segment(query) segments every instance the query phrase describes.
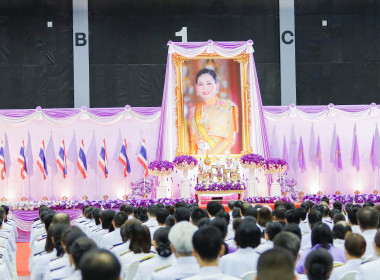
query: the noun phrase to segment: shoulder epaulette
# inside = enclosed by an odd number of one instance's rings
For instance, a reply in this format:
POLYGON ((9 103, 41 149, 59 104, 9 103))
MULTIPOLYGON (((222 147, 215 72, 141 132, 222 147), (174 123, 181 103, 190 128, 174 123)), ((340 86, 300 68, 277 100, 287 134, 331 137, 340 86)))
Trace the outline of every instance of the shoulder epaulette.
POLYGON ((112 249, 113 248, 121 245, 125 243, 117 243, 119 244, 115 244, 110 248, 112 249))
POLYGON ((333 264, 333 266, 334 268, 342 266, 346 264, 347 263, 335 263, 337 264, 333 264))
POLYGON ((49 270, 52 272, 63 268, 66 266, 62 266, 60 267, 49 270))
POLYGON ((155 269, 154 271, 157 272, 162 270, 171 266, 171 264, 155 269))
POLYGON ((122 256, 130 252, 133 252, 130 250, 127 251, 120 254, 120 256, 122 256))
POLYGON ((145 257, 140 260, 140 263, 150 259, 154 258, 154 256, 156 255, 152 254, 150 255, 149 255, 145 257))
POLYGON ((46 253, 46 251, 44 250, 38 253, 34 254, 34 256, 43 255, 41 254, 46 253))
POLYGON ((37 238, 37 242, 41 241, 46 239, 46 236, 38 239, 37 238))
POLYGON ((59 259, 63 257, 59 256, 55 258, 49 261, 52 261, 50 262, 55 261, 59 259))
POLYGON ((8 240, 8 238, 4 236, 1 236, 0 234, 0 238, 2 238, 8 240))

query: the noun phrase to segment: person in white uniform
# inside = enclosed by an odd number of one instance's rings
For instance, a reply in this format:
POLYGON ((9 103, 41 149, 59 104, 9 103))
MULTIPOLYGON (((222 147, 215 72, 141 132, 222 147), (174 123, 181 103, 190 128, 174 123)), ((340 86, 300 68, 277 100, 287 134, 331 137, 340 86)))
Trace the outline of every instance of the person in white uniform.
POLYGON ((94 232, 92 237, 93 239, 99 247, 101 244, 101 239, 102 241, 104 235, 110 232, 110 229, 113 228, 112 222, 114 217, 116 213, 114 210, 103 210, 100 215, 100 219, 102 226, 102 228, 94 232))
POLYGON ((354 206, 350 208, 349 208, 347 213, 348 221, 352 229, 352 232, 355 233, 362 234, 361 230, 359 224, 358 226, 357 213, 360 208, 361 207, 354 206))
POLYGON ((156 205, 150 205, 148 208, 148 219, 143 225, 147 226, 149 229, 157 226, 158 224, 156 217, 156 214, 158 209, 156 205))
POLYGON ((293 280, 295 279, 294 264, 294 259, 292 255, 288 250, 281 248, 274 248, 267 251, 260 255, 257 266, 257 280, 270 279, 293 280))
POLYGON ((183 221, 174 225, 170 230, 169 235, 170 247, 176 258, 176 262, 169 266, 161 269, 157 271, 152 274, 152 280, 171 280, 180 279, 192 276, 199 272, 199 265, 193 255, 193 249, 192 238, 197 228, 189 222, 183 221))
POLYGON ((93 279, 102 280, 121 280, 120 275, 121 270, 121 266, 117 258, 110 251, 103 249, 92 249, 84 255, 80 263, 82 280, 95 280, 93 279))
POLYGON ((333 267, 333 258, 329 251, 324 248, 320 247, 320 248, 314 250, 309 253, 305 261, 305 271, 309 280, 328 280, 331 274, 333 267))
POLYGON ((169 215, 169 211, 167 209, 163 208, 159 208, 157 211, 156 216, 157 226, 149 227, 150 232, 152 240, 154 240, 154 234, 157 229, 158 231, 158 229, 166 226, 166 219, 169 215))
POLYGON ((220 268, 222 273, 230 275, 236 277, 240 277, 247 272, 251 271, 255 271, 257 268, 257 261, 259 257, 256 251, 256 249, 260 243, 261 239, 261 231, 254 221, 246 218, 241 223, 236 230, 235 241, 237 245, 238 249, 236 252, 230 254, 224 255, 221 259, 219 263, 220 268))
POLYGON ((362 232, 362 234, 368 245, 366 248, 366 251, 363 257, 363 261, 370 261, 376 259, 376 255, 375 252, 374 247, 368 244, 373 244, 373 241, 377 232, 377 228, 379 223, 379 218, 380 214, 377 210, 371 207, 365 207, 358 210, 357 215, 358 223, 362 232))
POLYGON ((222 280, 234 280, 241 279, 236 277, 222 273, 219 266, 219 257, 224 254, 224 238, 220 230, 213 226, 202 226, 199 230, 195 232, 192 240, 193 244, 193 253, 198 262, 200 266, 200 270, 197 274, 185 279, 190 280, 211 280, 215 279, 222 280))
POLYGON ((359 234, 348 234, 345 240, 345 253, 347 261, 345 265, 340 266, 334 268, 332 273, 329 279, 332 280, 338 280, 346 273, 350 271, 357 271, 361 265, 362 259, 361 259, 365 252, 366 248, 366 242, 364 238, 359 234))
POLYGON ((261 254, 266 251, 273 248, 273 240, 277 234, 281 232, 283 230, 282 225, 276 222, 268 222, 266 225, 264 235, 264 237, 266 241, 265 243, 261 244, 257 247, 256 252, 259 254, 261 254))
POLYGON ((8 217, 9 211, 9 207, 6 205, 1 205, 1 207, 5 210, 6 214, 4 221, 6 223, 13 227, 14 236, 15 240, 18 238, 18 234, 17 227, 15 221, 9 219, 8 217))
POLYGON ((100 241, 100 248, 109 249, 110 249, 114 246, 116 246, 123 243, 122 240, 121 236, 120 231, 121 226, 127 221, 128 217, 127 213, 121 212, 117 212, 119 213, 116 213, 113 219, 112 224, 115 229, 115 230, 104 235, 103 234, 103 238, 100 241))
POLYGON ((376 257, 376 259, 365 263, 361 265, 360 266, 358 272, 356 276, 356 280, 375 280, 379 279, 380 256, 380 231, 378 231, 375 236, 374 240, 375 241, 371 243, 367 243, 367 248, 368 250, 368 246, 373 246, 376 257))
POLYGON ((334 240, 333 241, 333 243, 334 247, 339 248, 343 250, 345 249, 345 238, 347 233, 352 233, 352 230, 348 223, 344 221, 341 221, 334 225, 332 232, 334 240))

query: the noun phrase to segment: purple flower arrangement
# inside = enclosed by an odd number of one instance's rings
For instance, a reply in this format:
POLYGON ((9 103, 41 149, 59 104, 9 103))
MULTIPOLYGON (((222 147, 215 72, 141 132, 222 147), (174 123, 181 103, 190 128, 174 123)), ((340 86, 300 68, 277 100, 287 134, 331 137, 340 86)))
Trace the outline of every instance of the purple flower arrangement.
POLYGON ((170 175, 173 173, 174 169, 174 164, 171 162, 164 160, 166 161, 154 161, 149 164, 148 169, 149 174, 153 175, 154 176, 161 176, 170 175))
POLYGON ((96 200, 86 201, 82 200, 58 201, 31 201, 13 202, 8 204, 11 209, 15 211, 20 210, 38 210, 40 205, 45 205, 54 210, 79 209, 86 205, 107 209, 118 209, 122 203, 123 204, 132 205, 133 207, 146 206, 159 203, 174 205, 178 202, 184 202, 188 204, 192 203, 196 203, 195 198, 183 199, 179 199, 161 198, 159 199, 133 200, 96 200))
POLYGON ((197 184, 195 187, 195 191, 221 191, 240 190, 245 190, 246 188, 245 184, 241 182, 215 182, 210 185, 204 184, 206 183, 197 184))
POLYGON ((189 169, 193 169, 197 166, 198 162, 198 160, 193 156, 187 155, 183 155, 181 156, 177 156, 173 161, 174 166, 178 169, 181 170, 185 169, 185 168, 189 169))
POLYGON ((279 174, 283 173, 287 170, 288 164, 285 160, 278 158, 268 158, 270 159, 265 160, 264 165, 263 163, 264 172, 268 174, 270 173, 272 174, 276 173, 279 174))
POLYGON ((261 155, 250 153, 252 154, 248 154, 244 155, 240 158, 240 162, 243 168, 256 169, 261 168, 264 163, 264 159, 261 155))
POLYGON ((250 203, 274 203, 277 201, 286 201, 291 202, 290 198, 289 197, 281 196, 272 196, 268 197, 249 197, 244 200, 250 203))
MULTIPOLYGON (((380 194, 365 194, 345 195, 339 195, 333 194, 335 195, 326 195, 330 200, 331 205, 334 201, 339 201, 344 204, 349 203, 356 203, 360 204, 364 203, 368 201, 371 201, 375 203, 380 203, 380 194)), ((321 200, 324 195, 317 195, 313 194, 315 195, 307 195, 303 196, 302 201, 308 201, 308 200, 312 201, 316 204, 319 204, 321 200)))

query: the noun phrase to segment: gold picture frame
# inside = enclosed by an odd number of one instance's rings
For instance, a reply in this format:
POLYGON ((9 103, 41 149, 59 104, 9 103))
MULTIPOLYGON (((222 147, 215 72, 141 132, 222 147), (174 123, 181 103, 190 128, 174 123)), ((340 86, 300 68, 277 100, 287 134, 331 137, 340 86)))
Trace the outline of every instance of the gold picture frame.
MULTIPOLYGON (((252 152, 250 144, 250 128, 251 124, 250 113, 250 101, 248 75, 248 71, 249 53, 242 53, 233 57, 227 57, 221 56, 215 53, 212 54, 204 53, 192 58, 185 57, 175 53, 173 56, 173 62, 175 70, 175 78, 176 82, 175 91, 175 105, 177 136, 177 142, 178 144, 176 152, 176 156, 188 154, 185 148, 185 134, 186 130, 184 118, 184 102, 182 78, 182 67, 184 63, 190 60, 209 59, 232 59, 240 64, 241 103, 242 113, 241 123, 242 133, 242 150, 240 154, 234 154, 233 157, 237 157, 252 152)), ((217 156, 224 156, 222 155, 214 155, 217 156)))

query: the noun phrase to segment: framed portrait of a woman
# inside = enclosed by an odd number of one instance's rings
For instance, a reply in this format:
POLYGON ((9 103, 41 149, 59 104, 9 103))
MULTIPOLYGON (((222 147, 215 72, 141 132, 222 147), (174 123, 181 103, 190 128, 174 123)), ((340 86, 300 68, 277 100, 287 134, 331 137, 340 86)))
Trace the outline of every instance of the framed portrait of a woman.
POLYGON ((177 154, 186 154, 202 156, 206 154, 213 155, 238 155, 249 152, 249 119, 248 108, 249 104, 245 104, 248 99, 248 90, 246 73, 247 69, 247 56, 242 55, 232 58, 227 58, 208 54, 204 54, 194 58, 184 58, 178 55, 174 59, 177 80, 176 93, 176 102, 178 146, 177 154))

